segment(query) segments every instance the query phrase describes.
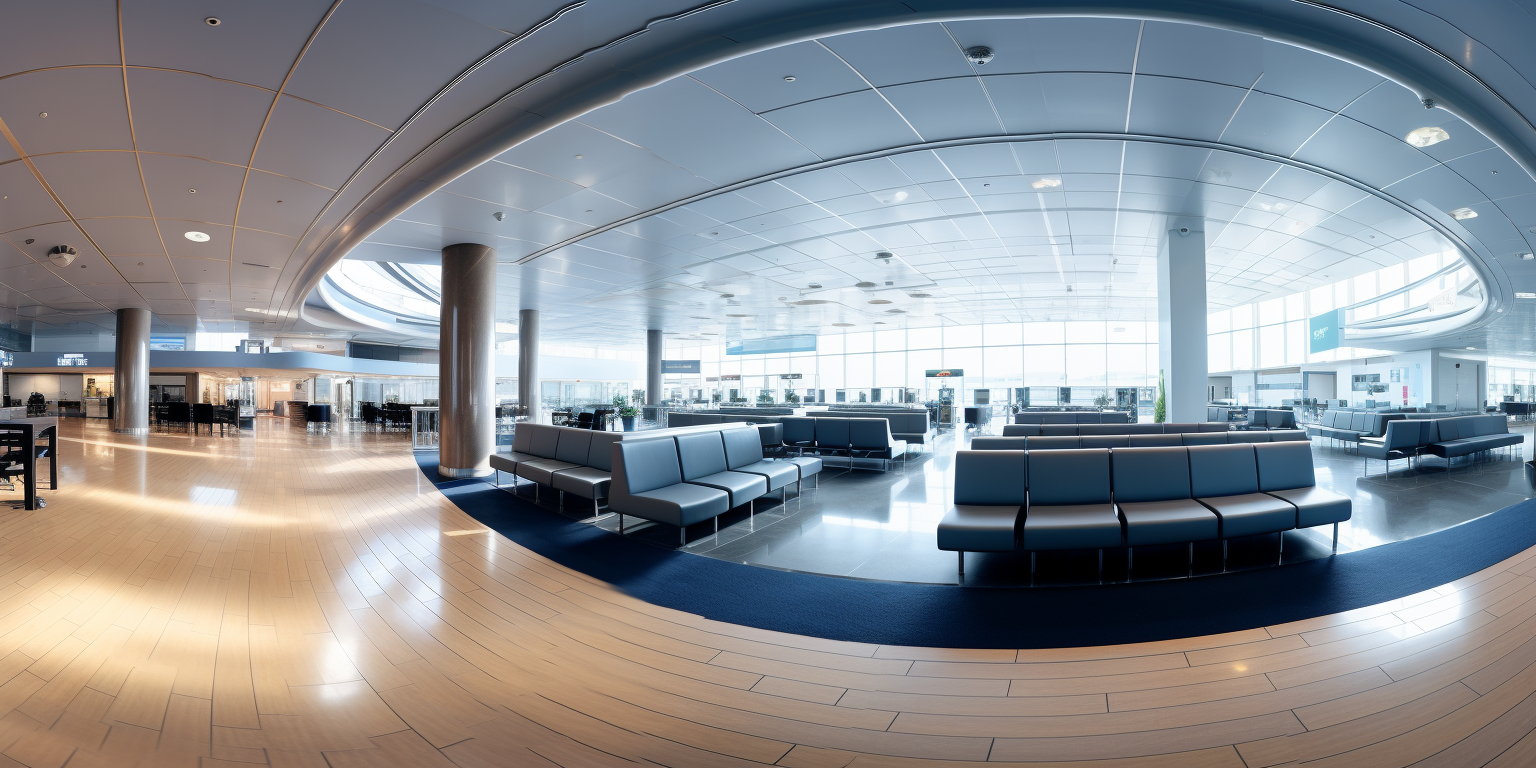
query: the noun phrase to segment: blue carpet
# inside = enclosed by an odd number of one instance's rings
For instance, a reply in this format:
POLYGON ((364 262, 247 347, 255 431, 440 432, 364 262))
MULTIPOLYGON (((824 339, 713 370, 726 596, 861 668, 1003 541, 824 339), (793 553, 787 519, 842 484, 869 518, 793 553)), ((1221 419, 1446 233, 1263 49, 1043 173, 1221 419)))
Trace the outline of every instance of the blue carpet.
POLYGON ((1010 589, 874 582, 774 570, 661 549, 558 516, 477 479, 438 482, 436 454, 416 454, 420 468, 448 498, 468 514, 529 550, 607 583, 648 602, 716 620, 782 632, 864 643, 961 648, 1036 648, 1092 646, 1155 641, 1251 629, 1355 609, 1410 595, 1457 579, 1536 546, 1536 498, 1435 534, 1324 559, 1203 578, 1078 587, 1010 589))

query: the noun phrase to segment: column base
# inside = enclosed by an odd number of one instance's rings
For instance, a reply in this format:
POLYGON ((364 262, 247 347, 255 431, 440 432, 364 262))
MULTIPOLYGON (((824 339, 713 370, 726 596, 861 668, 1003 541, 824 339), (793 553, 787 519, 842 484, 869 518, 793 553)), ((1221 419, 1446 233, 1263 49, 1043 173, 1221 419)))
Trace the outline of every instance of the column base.
POLYGON ((454 468, 446 467, 439 465, 438 472, 440 476, 458 479, 465 478, 487 477, 491 475, 493 470, 488 467, 484 468, 454 468))
POLYGON ((115 433, 133 436, 148 436, 150 432, 150 427, 133 427, 129 428, 114 428, 113 431, 115 433))

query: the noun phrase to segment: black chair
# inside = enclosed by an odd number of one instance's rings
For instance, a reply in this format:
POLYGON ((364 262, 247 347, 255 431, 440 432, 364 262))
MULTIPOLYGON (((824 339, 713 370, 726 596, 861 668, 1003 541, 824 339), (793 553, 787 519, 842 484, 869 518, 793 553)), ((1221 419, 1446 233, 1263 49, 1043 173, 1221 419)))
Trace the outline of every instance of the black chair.
MULTIPOLYGON (((212 434, 214 425, 217 423, 215 415, 215 406, 207 403, 193 403, 192 408, 192 422, 194 434, 198 434, 200 425, 207 424, 210 428, 210 435, 212 434)), ((223 428, 221 424, 219 433, 223 436, 223 428)))
POLYGON ((164 419, 168 425, 175 424, 180 424, 184 430, 190 428, 192 421, 192 413, 191 404, 183 401, 166 403, 164 419))
POLYGON ((593 428, 594 417, 593 413, 583 411, 577 415, 575 427, 589 430, 593 428))

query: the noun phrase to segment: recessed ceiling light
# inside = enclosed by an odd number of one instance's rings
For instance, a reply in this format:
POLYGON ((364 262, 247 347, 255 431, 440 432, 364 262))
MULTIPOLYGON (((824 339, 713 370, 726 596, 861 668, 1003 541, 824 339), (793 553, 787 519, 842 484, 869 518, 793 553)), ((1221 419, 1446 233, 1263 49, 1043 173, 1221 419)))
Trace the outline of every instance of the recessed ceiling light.
POLYGON ((798 306, 819 305, 829 303, 827 300, 811 299, 806 299, 800 300, 791 303, 798 306))
POLYGON ((920 299, 930 298, 932 294, 926 293, 911 293, 908 297, 920 299))
POLYGON ((748 318, 753 316, 748 314, 727 314, 726 317, 739 318, 748 318))
POLYGON ((1478 213, 1470 208, 1464 207, 1449 211, 1449 215, 1456 220, 1464 220, 1478 217, 1478 213))
POLYGON ((876 283, 867 281, 862 281, 855 284, 855 287, 863 289, 876 287, 876 283))
POLYGON ((1048 177, 1043 178, 1031 183, 1032 187, 1036 190, 1060 187, 1063 184, 1061 178, 1048 177))
POLYGON ((796 79, 796 77, 792 75, 787 75, 782 78, 786 82, 794 82, 796 79))
POLYGON ((855 325, 852 323, 833 323, 832 325, 835 327, 852 327, 855 325))
POLYGON ((893 258, 893 254, 891 252, 884 251, 878 252, 875 256, 875 258, 880 259, 889 259, 893 258))
POLYGON ((207 242, 211 239, 208 234, 198 231, 189 231, 184 233, 184 236, 187 240, 200 243, 207 242))
POLYGON ((1536 293, 1528 292, 1515 292, 1515 299, 1536 299, 1536 293))
POLYGON ((1477 347, 1469 346, 1464 349, 1469 350, 1475 350, 1476 348, 1477 347))
POLYGON ((1406 142, 1415 147, 1424 148, 1444 141, 1450 138, 1446 131, 1438 127, 1422 127, 1409 132, 1405 138, 1406 142))
POLYGON ((39 117, 45 119, 49 116, 47 112, 41 112, 40 114, 39 112, 39 117))
POLYGON ((1536 254, 1530 253, 1529 252, 1520 254, 1520 258, 1523 260, 1536 260, 1536 254))
POLYGON ((822 288, 822 285, 818 283, 811 283, 808 285, 808 289, 818 289, 822 288))
POLYGON ((216 17, 208 17, 203 21, 209 26, 218 26, 222 23, 220 19, 216 17))
POLYGON ((728 299, 734 298, 734 294, 730 293, 721 293, 720 298, 728 299))
POLYGON ((868 304, 877 305, 881 305, 894 303, 892 301, 884 299, 872 299, 867 302, 868 304))

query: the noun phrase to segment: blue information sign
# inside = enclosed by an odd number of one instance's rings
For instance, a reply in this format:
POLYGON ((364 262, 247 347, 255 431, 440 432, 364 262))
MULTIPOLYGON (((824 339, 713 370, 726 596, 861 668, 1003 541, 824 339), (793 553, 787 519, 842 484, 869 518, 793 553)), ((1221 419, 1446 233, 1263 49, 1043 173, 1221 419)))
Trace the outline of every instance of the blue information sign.
POLYGON ((1320 353, 1338 348, 1341 344, 1342 328, 1344 316, 1344 310, 1338 309, 1311 318, 1309 322, 1310 338, 1310 344, 1309 348, 1311 353, 1320 353))
POLYGON ((697 360, 661 360, 662 374, 696 374, 701 373, 701 361, 697 360))

